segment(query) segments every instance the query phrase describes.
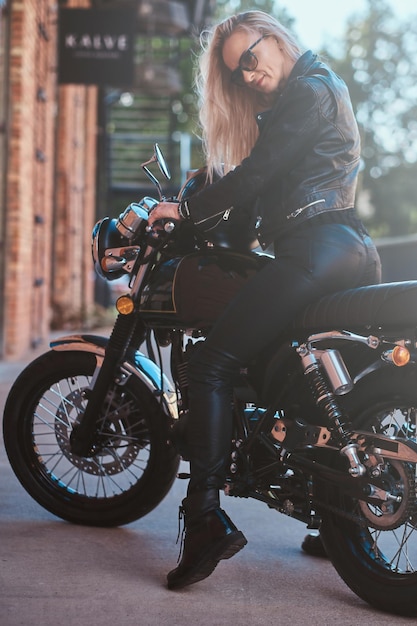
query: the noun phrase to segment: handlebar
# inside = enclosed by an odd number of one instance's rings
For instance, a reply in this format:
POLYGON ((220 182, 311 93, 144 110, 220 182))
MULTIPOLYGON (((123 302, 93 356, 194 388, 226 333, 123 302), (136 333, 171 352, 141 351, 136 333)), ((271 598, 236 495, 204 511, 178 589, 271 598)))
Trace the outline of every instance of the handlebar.
POLYGON ((151 234, 156 237, 157 237, 162 230, 168 234, 172 233, 179 224, 179 220, 174 220, 170 218, 163 218, 163 219, 155 221, 153 225, 148 225, 145 229, 147 233, 151 234), (161 228, 158 227, 161 226, 161 228))

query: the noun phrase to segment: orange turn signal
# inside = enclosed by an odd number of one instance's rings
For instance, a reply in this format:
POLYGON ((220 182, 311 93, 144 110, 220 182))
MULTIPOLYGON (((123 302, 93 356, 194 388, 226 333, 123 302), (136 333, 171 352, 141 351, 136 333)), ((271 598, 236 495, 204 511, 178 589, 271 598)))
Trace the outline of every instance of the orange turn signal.
POLYGON ((122 315, 127 315, 131 314, 134 310, 134 303, 131 297, 127 295, 123 295, 118 298, 116 302, 116 308, 118 312, 122 315))
POLYGON ((405 366, 409 363, 411 356, 409 350, 403 346, 397 345, 391 350, 386 351, 383 356, 385 360, 390 362, 399 367, 405 366))

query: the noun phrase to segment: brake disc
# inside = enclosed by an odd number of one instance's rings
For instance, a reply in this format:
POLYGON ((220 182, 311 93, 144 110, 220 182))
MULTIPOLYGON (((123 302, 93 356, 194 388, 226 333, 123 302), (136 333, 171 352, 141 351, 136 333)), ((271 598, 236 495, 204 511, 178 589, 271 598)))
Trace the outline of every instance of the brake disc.
POLYGON ((134 418, 134 411, 129 411, 129 404, 120 400, 116 401, 117 396, 112 396, 112 405, 108 408, 106 417, 103 421, 96 438, 94 456, 88 457, 80 457, 71 451, 70 436, 72 431, 84 409, 85 399, 82 390, 77 390, 67 395, 60 404, 56 412, 55 423, 55 432, 56 440, 62 453, 72 464, 88 474, 97 475, 114 475, 122 472, 137 459, 139 450, 146 445, 146 441, 140 442, 132 426, 134 418))

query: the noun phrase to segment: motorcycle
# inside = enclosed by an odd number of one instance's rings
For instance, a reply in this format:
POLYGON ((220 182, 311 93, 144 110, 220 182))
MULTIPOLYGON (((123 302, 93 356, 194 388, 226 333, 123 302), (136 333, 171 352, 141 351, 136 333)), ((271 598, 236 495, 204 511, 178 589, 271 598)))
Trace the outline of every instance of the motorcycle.
MULTIPOLYGON (((141 167, 157 188, 159 200, 147 197, 129 205, 117 218, 106 217, 97 223, 92 234, 94 264, 99 274, 109 281, 128 276, 128 291, 116 301, 117 316, 110 338, 84 333, 52 340, 49 350, 29 364, 17 378, 8 395, 3 422, 5 447, 11 466, 26 491, 49 512, 72 523, 107 527, 127 524, 151 512, 168 493, 179 472, 182 449, 182 430, 188 414, 187 363, 231 298, 271 258, 239 241, 232 221, 219 237, 216 228, 202 234, 189 222, 162 221, 160 231, 148 228, 148 214, 164 196, 159 178, 150 169, 155 162, 167 179, 170 171, 157 144, 153 156, 141 167)), ((336 293, 313 302, 279 337, 272 337, 269 348, 241 371, 234 390, 234 430, 224 494, 230 497, 252 498, 319 531, 329 559, 345 583, 361 598, 378 609, 406 616, 417 616, 417 504, 416 481, 417 453, 417 280, 368 286, 336 293)), ((206 184, 205 168, 192 173, 177 194, 177 200, 187 199, 206 184)))

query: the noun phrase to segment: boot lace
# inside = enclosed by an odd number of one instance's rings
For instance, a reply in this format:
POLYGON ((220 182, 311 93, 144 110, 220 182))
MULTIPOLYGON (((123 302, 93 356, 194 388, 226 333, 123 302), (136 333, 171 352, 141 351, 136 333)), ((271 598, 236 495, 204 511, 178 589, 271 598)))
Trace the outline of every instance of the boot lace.
POLYGON ((185 510, 183 506, 179 506, 178 523, 178 532, 176 542, 176 546, 180 540, 180 549, 177 561, 177 565, 179 563, 183 554, 184 549, 185 535, 186 528, 185 521, 185 510))

